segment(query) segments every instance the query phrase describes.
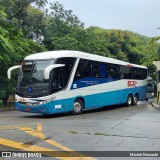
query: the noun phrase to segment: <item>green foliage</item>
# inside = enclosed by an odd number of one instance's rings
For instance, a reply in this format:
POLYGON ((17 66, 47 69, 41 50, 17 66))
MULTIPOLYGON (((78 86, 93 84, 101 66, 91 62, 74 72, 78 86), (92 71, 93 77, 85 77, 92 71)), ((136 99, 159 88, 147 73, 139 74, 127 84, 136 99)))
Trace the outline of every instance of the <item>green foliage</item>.
POLYGON ((1 27, 0 28, 0 34, 1 32, 0 39, 0 66, 1 70, 0 71, 0 75, 2 75, 4 76, 0 78, 0 88, 2 88, 11 93, 12 92, 15 90, 10 86, 14 83, 12 83, 8 81, 6 73, 7 73, 7 69, 11 66, 18 64, 19 64, 26 55, 33 53, 37 51, 43 51, 44 49, 44 47, 24 37, 24 36, 21 31, 18 31, 13 28, 9 28, 11 29, 7 31, 7 30, 1 27))
POLYGON ((154 64, 150 64, 146 67, 148 67, 148 75, 152 77, 154 80, 155 81, 157 81, 157 77, 158 79, 157 75, 157 71, 155 70, 157 70, 155 65, 154 64))
POLYGON ((73 26, 78 26, 83 27, 84 25, 85 24, 81 22, 77 16, 73 14, 71 10, 65 10, 62 4, 61 5, 58 1, 56 2, 51 3, 50 10, 51 8, 51 11, 49 15, 55 23, 64 22, 64 24, 70 27, 73 26))
MULTIPOLYGON (((0 97, 1 99, 4 95, 5 97, 4 92, 7 94, 11 94, 16 91, 15 90, 16 83, 15 79, 9 81, 6 74, 9 67, 21 63, 21 62, 26 55, 37 52, 37 51, 41 51, 45 50, 44 46, 39 44, 28 38, 24 33, 22 28, 17 28, 17 24, 16 26, 18 19, 11 20, 9 17, 9 14, 14 14, 9 12, 11 12, 12 11, 8 11, 5 5, 7 5, 8 8, 9 6, 9 5, 3 1, 3 5, 1 5, 0 10, 0 36, 0 69, 1 67, 0 74, 0 97)), ((11 5, 13 3, 17 3, 19 1, 11 1, 11 0, 7 2, 13 7, 15 5, 11 5)))
POLYGON ((160 37, 153 37, 155 38, 151 38, 147 45, 145 49, 145 53, 143 58, 141 59, 141 63, 146 66, 148 67, 148 73, 156 82, 157 80, 157 74, 156 70, 157 70, 155 65, 153 65, 153 61, 159 61, 160 59, 160 46, 159 41, 160 37))
POLYGON ((58 38, 59 37, 53 37, 52 40, 52 47, 56 50, 68 50, 68 48, 71 50, 78 50, 77 45, 78 41, 75 39, 67 35, 66 36, 58 38))
POLYGON ((5 1, 7 0, 1 0, 1 9, 2 7, 7 16, 8 21, 12 24, 17 28, 20 28, 23 32, 28 38, 34 39, 38 41, 41 41, 41 37, 42 35, 43 29, 45 26, 45 13, 36 7, 42 8, 46 5, 47 1, 48 0, 11 0, 5 1), (35 8, 34 6, 30 4, 34 4, 35 8))
POLYGON ((78 50, 95 54, 111 57, 126 61, 128 61, 131 63, 141 64, 140 60, 144 57, 145 46, 146 48, 147 44, 149 38, 142 36, 139 35, 132 32, 119 30, 107 30, 96 27, 91 27, 87 29, 82 28, 84 27, 76 26, 70 26, 66 24, 62 20, 57 23, 55 21, 51 21, 47 27, 46 28, 44 39, 44 43, 49 50, 58 50, 62 49, 71 50, 78 50))
POLYGON ((108 48, 110 52, 115 58, 123 60, 128 61, 131 63, 133 63, 140 64, 140 60, 144 53, 144 48, 147 44, 144 40, 144 38, 147 42, 148 38, 134 33, 129 31, 115 30, 107 30, 96 27, 91 27, 91 29, 95 31, 97 34, 105 39, 106 43, 108 43, 108 48))
POLYGON ((154 62, 152 61, 160 60, 159 56, 160 52, 158 55, 159 44, 157 42, 157 38, 152 38, 149 42, 145 49, 145 56, 141 59, 141 63, 142 63, 147 66, 148 66, 154 62))

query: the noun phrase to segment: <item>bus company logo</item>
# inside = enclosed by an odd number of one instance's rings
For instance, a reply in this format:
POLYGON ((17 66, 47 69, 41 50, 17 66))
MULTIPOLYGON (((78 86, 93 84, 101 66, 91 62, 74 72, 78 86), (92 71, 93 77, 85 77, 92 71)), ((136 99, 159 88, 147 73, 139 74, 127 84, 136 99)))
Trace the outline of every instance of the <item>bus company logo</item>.
POLYGON ((136 87, 137 82, 135 81, 128 81, 128 87, 136 87))

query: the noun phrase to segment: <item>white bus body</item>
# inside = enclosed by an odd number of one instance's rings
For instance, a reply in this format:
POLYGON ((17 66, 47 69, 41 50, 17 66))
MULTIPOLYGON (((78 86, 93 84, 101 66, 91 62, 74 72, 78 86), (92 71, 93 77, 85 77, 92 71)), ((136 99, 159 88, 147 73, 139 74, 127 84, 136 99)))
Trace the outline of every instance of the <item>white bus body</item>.
MULTIPOLYGON (((74 114, 79 114, 85 109, 89 109, 118 104, 126 103, 129 105, 136 104, 138 100, 143 100, 146 98, 147 88, 147 68, 144 66, 133 64, 115 59, 109 58, 87 53, 76 51, 49 51, 47 52, 39 53, 31 55, 26 57, 22 63, 19 74, 17 87, 16 98, 16 107, 19 111, 37 113, 46 114, 50 114, 66 112, 71 112, 74 114)), ((11 68, 8 73, 8 76, 10 76, 11 68)))

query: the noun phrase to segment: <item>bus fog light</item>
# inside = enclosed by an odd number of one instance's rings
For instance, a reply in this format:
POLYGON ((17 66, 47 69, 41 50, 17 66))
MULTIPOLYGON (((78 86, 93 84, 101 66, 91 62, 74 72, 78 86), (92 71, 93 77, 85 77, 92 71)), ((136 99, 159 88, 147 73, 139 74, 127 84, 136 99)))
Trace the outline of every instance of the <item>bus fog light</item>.
POLYGON ((46 100, 41 102, 38 102, 39 105, 45 104, 51 101, 51 99, 46 100))

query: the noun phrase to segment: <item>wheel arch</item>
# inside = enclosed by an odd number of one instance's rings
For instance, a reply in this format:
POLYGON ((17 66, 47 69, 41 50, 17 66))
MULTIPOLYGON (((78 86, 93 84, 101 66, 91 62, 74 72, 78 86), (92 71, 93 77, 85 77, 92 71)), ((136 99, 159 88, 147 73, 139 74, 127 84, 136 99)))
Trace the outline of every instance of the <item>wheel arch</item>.
POLYGON ((136 95, 139 99, 139 93, 137 91, 134 95, 135 96, 136 95))
POLYGON ((129 92, 127 96, 127 99, 129 95, 131 95, 133 99, 133 93, 129 92))
POLYGON ((74 101, 78 99, 79 99, 83 102, 83 106, 85 110, 85 99, 81 96, 77 96, 74 100, 74 101))

